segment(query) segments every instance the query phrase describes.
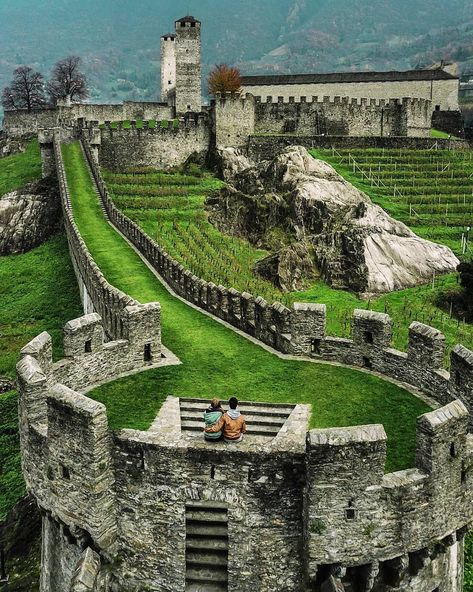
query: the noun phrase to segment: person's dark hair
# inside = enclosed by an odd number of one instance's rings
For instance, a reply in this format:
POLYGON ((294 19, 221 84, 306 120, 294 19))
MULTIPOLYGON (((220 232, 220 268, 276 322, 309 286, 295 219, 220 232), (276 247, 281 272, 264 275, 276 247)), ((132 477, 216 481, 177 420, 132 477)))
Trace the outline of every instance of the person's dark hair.
POLYGON ((231 397, 229 401, 229 405, 232 410, 234 410, 236 409, 238 404, 238 399, 235 397, 231 397))

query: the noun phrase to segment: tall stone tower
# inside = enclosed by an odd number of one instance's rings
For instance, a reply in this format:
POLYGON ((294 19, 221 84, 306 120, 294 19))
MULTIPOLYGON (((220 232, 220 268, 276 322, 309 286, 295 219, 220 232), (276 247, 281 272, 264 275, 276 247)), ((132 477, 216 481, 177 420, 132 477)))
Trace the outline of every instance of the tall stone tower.
POLYGON ((161 101, 174 106, 175 97, 176 75, 176 35, 172 33, 161 36, 161 101))
POLYGON ((175 98, 176 115, 182 115, 189 111, 196 112, 200 112, 202 108, 201 54, 201 22, 197 20, 192 16, 187 16, 175 22, 176 30, 175 46, 176 68, 175 98))

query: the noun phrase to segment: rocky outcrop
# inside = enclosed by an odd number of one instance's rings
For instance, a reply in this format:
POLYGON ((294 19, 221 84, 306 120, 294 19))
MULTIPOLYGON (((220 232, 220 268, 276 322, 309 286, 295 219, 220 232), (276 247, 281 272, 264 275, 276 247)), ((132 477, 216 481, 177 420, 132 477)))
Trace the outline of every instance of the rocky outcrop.
MULTIPOLYGON (((253 164, 236 149, 220 150, 220 169, 229 186, 209 203, 212 221, 224 231, 244 236, 255 244, 278 252, 289 243, 301 242, 312 245, 314 261, 323 278, 334 287, 346 289, 365 294, 374 294, 401 289, 430 281, 434 275, 454 271, 459 262, 449 248, 421 239, 402 223, 393 219, 364 194, 342 178, 330 165, 311 156, 305 148, 295 146, 287 149, 271 161, 253 164)), ((283 283, 290 287, 291 279, 286 277, 283 283)))
POLYGON ((28 144, 31 139, 31 136, 27 136, 20 138, 16 138, 10 137, 5 134, 0 132, 0 159, 20 152, 24 152, 28 144))
POLYGON ((309 279, 314 279, 317 274, 317 270, 315 266, 313 257, 307 244, 303 243, 293 243, 295 244, 283 248, 256 263, 255 270, 259 275, 272 282, 283 291, 285 292, 302 290, 309 279))
POLYGON ((0 255, 23 253, 37 246, 43 242, 57 229, 60 213, 60 207, 59 196, 56 183, 50 179, 29 185, 22 189, 7 194, 0 198, 0 255))

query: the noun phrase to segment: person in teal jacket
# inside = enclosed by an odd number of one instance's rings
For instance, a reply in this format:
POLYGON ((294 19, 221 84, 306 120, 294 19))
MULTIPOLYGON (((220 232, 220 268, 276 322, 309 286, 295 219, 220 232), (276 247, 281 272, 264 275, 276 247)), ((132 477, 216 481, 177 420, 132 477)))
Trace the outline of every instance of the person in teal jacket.
POLYGON ((211 400, 211 404, 208 409, 204 413, 204 418, 205 424, 204 433, 204 437, 206 441, 220 441, 223 437, 223 429, 219 431, 215 432, 207 432, 207 429, 211 428, 220 421, 223 415, 224 411, 221 406, 221 402, 217 397, 211 400))

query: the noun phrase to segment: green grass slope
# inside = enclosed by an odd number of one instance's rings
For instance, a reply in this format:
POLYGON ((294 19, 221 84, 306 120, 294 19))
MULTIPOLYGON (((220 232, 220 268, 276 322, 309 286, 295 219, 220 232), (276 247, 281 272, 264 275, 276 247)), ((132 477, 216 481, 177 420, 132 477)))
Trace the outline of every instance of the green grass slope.
POLYGON ((41 178, 41 162, 39 145, 36 139, 28 144, 24 153, 17 154, 0 159, 0 197, 7 193, 20 188, 26 184, 41 178))
POLYGON ((402 389, 368 374, 337 367, 280 359, 171 296, 131 248, 104 219, 78 144, 62 146, 74 213, 80 231, 98 265, 111 283, 141 302, 158 301, 162 304, 163 343, 181 358, 183 365, 144 373, 109 384, 94 391, 90 396, 106 404, 111 428, 126 428, 147 429, 167 395, 206 397, 219 395, 223 398, 232 395, 248 400, 309 403, 313 406, 312 427, 344 426, 371 423, 383 423, 388 435, 388 453, 387 470, 393 470, 412 466, 415 446, 415 418, 429 409, 426 405, 402 389))
MULTIPOLYGON (((52 335, 54 344, 54 354, 57 360, 62 354, 62 327, 69 320, 81 315, 82 311, 76 282, 69 256, 65 237, 61 235, 53 238, 43 245, 25 254, 5 257, 0 257, 0 375, 15 378, 15 367, 21 348, 39 333, 46 330, 52 335)), ((0 395, 0 521, 24 492, 24 484, 21 475, 19 445, 17 425, 17 397, 15 392, 0 395)))

